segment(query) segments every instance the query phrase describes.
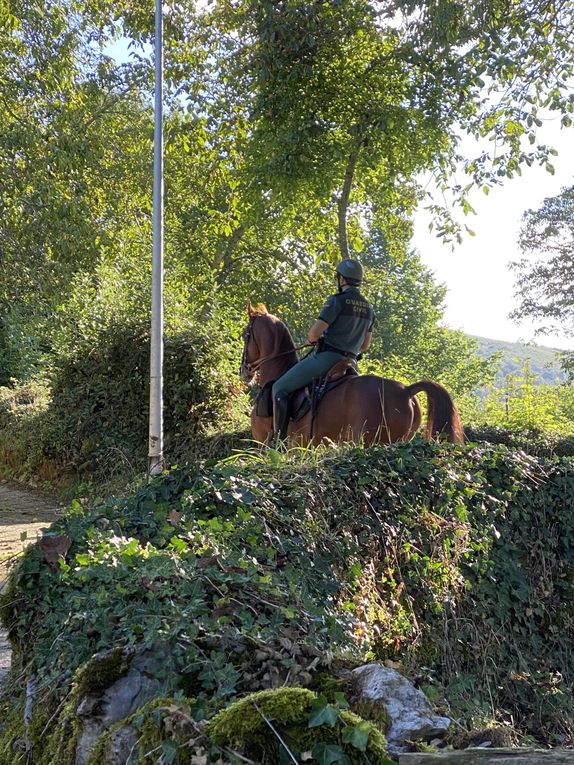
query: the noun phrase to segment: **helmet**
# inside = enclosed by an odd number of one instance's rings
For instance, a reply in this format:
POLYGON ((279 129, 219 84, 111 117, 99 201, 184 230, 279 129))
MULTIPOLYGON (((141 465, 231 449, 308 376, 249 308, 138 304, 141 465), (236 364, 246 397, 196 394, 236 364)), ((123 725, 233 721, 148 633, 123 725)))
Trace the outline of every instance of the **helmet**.
POLYGON ((357 285, 361 283, 363 279, 363 269, 361 265, 357 260, 351 259, 344 259, 337 267, 336 272, 342 276, 352 285, 357 285))

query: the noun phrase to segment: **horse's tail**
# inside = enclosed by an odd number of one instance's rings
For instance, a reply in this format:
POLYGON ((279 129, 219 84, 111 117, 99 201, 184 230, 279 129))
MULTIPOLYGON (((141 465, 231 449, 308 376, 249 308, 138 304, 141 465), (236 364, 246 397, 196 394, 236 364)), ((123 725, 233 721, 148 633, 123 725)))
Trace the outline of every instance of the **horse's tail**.
POLYGON ((444 387, 431 381, 420 381, 406 387, 406 392, 409 397, 423 391, 427 394, 428 404, 428 413, 425 437, 430 440, 437 437, 441 434, 445 434, 451 443, 464 443, 464 432, 461 420, 458 412, 451 397, 444 387))

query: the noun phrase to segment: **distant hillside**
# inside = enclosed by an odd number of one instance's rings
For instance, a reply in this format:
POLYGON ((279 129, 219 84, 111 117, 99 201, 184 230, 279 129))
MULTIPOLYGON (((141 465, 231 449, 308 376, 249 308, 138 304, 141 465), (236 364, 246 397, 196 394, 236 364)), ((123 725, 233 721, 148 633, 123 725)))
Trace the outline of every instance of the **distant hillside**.
POLYGON ((481 356, 489 356, 498 352, 502 352, 501 366, 497 379, 503 380, 508 374, 520 373, 526 359, 530 360, 530 369, 538 378, 538 383, 557 384, 565 381, 566 377, 560 366, 560 357, 561 351, 548 347, 509 342, 474 336, 469 336, 478 343, 479 347, 478 351, 481 356))

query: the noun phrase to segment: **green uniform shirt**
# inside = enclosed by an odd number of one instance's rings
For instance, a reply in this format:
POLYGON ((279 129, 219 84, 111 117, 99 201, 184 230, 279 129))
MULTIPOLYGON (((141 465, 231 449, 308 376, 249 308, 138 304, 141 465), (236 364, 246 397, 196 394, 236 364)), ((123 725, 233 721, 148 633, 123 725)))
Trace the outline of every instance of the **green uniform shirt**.
POLYGON ((319 318, 330 325, 324 333, 325 343, 341 351, 358 354, 368 332, 372 331, 375 318, 373 310, 367 300, 362 296, 357 288, 352 287, 342 292, 330 296, 321 311, 319 318))

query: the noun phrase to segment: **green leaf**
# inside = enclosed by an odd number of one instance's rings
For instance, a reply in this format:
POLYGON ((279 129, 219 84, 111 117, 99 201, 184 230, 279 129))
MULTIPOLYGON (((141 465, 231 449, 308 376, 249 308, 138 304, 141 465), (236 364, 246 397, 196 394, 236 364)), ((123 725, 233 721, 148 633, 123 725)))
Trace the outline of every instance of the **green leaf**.
POLYGON ((185 541, 176 536, 172 536, 170 540, 170 544, 175 548, 177 552, 183 552, 187 549, 187 545, 185 541))
POLYGON ((322 765, 330 765, 333 763, 339 763, 342 765, 351 765, 351 761, 339 745, 331 744, 320 742, 313 747, 312 752, 313 759, 322 765))
POLYGON ((321 705, 313 708, 309 720, 308 727, 311 728, 323 725, 327 725, 331 727, 335 726, 338 718, 339 712, 338 708, 334 705, 323 703, 321 705))
POLYGON ((348 743, 360 751, 364 752, 367 748, 368 740, 372 730, 372 726, 368 723, 363 721, 353 726, 344 726, 342 733, 342 738, 344 743, 348 743))
POLYGON ((175 743, 170 740, 166 740, 161 743, 162 753, 161 761, 166 765, 171 765, 175 762, 177 754, 177 747, 175 743))
POLYGON ((349 704, 346 698, 344 693, 340 692, 336 692, 334 695, 336 705, 340 709, 349 709, 349 704))

